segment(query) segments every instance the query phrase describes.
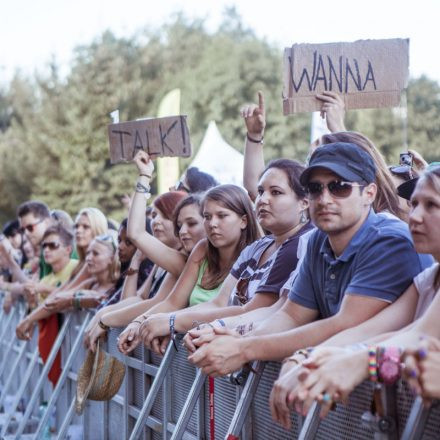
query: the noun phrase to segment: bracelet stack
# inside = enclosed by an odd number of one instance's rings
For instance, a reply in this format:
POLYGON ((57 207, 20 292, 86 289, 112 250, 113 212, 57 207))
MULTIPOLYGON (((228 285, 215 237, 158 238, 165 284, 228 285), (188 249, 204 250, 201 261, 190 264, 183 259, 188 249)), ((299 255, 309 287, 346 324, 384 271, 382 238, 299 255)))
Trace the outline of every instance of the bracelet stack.
POLYGON ((378 382, 379 381, 387 385, 392 385, 401 377, 402 367, 400 360, 402 350, 397 347, 382 347, 370 346, 368 349, 368 365, 369 379, 374 382, 378 382))
POLYGON ((81 297, 85 296, 84 295, 84 292, 80 291, 76 291, 73 296, 72 303, 73 308, 77 310, 81 310, 81 297))

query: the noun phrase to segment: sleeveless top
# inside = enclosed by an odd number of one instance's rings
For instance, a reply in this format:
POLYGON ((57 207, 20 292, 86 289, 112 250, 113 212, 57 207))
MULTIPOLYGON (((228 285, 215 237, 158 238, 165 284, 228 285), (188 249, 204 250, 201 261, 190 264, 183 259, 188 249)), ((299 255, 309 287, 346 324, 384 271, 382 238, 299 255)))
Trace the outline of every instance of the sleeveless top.
POLYGON ((206 302, 213 298, 217 295, 221 288, 223 283, 222 283, 215 288, 211 290, 203 289, 200 284, 208 264, 205 258, 199 268, 197 282, 190 296, 189 301, 189 307, 201 303, 206 302))

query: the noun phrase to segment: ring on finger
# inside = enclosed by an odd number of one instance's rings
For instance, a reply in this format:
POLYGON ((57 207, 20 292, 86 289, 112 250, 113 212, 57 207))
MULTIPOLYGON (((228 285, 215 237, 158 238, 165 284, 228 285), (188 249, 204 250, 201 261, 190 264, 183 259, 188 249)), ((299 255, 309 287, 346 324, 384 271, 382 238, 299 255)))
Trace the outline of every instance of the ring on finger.
POLYGON ((332 396, 328 393, 326 391, 322 397, 322 402, 328 403, 332 401, 332 396))

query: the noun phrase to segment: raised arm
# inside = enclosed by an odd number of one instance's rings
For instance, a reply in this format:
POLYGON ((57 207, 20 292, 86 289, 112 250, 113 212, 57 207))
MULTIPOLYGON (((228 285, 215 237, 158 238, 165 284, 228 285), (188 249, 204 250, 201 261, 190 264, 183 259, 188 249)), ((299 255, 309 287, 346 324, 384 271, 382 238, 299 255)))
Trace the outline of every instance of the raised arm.
POLYGON ((345 105, 343 100, 341 96, 334 92, 324 91, 323 93, 316 96, 322 103, 321 112, 321 117, 326 119, 327 126, 330 132, 335 133, 333 132, 347 131, 344 124, 345 110, 345 105))
POLYGON ((240 112, 244 120, 247 131, 244 153, 244 166, 243 183, 251 199, 255 201, 257 194, 258 180, 264 169, 263 138, 266 124, 265 113, 265 106, 263 94, 260 90, 258 93, 259 105, 251 104, 243 107, 240 112))
POLYGON ((4 260, 7 265, 7 268, 11 271, 13 281, 18 281, 16 282, 24 283, 29 280, 29 278, 20 267, 13 257, 13 248, 9 240, 4 236, 0 234, 0 251, 4 258, 4 260))
POLYGON ((181 274, 186 262, 184 255, 180 252, 167 246, 147 232, 145 228, 146 215, 145 202, 146 202, 144 188, 149 188, 154 168, 151 158, 143 151, 138 151, 134 159, 136 165, 139 173, 137 184, 130 209, 128 219, 127 234, 129 238, 144 255, 156 264, 177 277, 181 274))

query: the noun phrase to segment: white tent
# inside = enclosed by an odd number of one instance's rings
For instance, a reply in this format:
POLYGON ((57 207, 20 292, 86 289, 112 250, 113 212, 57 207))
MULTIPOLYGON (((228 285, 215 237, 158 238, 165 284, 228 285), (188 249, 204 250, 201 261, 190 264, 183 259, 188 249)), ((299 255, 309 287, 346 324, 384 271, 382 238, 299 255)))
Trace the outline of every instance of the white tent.
POLYGON ((215 121, 211 121, 209 124, 199 149, 190 166, 199 168, 200 170, 210 174, 221 184, 231 183, 242 186, 243 182, 243 172, 244 156, 234 148, 224 141, 216 125, 215 121))

